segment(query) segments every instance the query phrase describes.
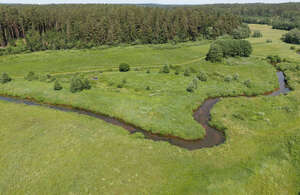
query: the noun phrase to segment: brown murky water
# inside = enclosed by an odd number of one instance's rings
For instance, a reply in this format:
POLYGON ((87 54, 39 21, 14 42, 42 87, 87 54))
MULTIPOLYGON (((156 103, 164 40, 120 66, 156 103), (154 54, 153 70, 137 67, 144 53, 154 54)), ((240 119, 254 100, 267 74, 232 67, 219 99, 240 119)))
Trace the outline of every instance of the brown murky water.
MULTIPOLYGON (((170 135, 164 135, 160 134, 152 133, 136 126, 125 122, 123 120, 111 117, 98 113, 86 110, 81 109, 73 108, 67 105, 54 105, 42 103, 33 100, 27 99, 21 99, 17 97, 3 96, 0 95, 0 100, 1 100, 35 106, 40 106, 50 108, 57 110, 68 112, 74 112, 80 114, 87 115, 92 117, 97 118, 114 125, 119 126, 123 128, 132 134, 139 132, 143 134, 146 139, 150 139, 154 141, 165 141, 173 145, 184 148, 189 150, 193 150, 203 148, 216 146, 225 142, 225 136, 224 132, 218 130, 210 126, 209 127, 210 116, 210 112, 213 107, 221 98, 215 98, 207 99, 194 113, 193 117, 199 124, 203 126, 206 131, 206 136, 202 139, 191 140, 187 140, 177 137, 170 135)), ((277 72, 280 88, 273 92, 268 94, 268 96, 275 96, 286 93, 290 91, 286 84, 285 79, 283 72, 277 72)))

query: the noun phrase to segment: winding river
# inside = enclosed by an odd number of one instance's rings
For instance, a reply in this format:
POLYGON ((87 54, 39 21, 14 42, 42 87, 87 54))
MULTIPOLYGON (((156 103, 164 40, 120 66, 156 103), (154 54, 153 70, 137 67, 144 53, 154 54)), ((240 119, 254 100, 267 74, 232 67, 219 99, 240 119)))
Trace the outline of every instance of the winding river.
MULTIPOLYGON (((203 148, 216 146, 225 142, 225 133, 214 128, 209 125, 210 117, 210 112, 213 107, 221 98, 212 98, 208 99, 194 112, 193 116, 195 120, 203 126, 206 131, 206 136, 202 139, 191 140, 187 140, 177 137, 169 135, 164 135, 156 133, 152 133, 136 126, 125 122, 121 120, 98 113, 86 110, 73 108, 67 105, 54 105, 42 103, 33 100, 27 99, 21 99, 17 97, 5 96, 0 96, 0 100, 17 103, 20 103, 32 106, 40 106, 62 111, 67 112, 74 112, 80 114, 87 115, 92 117, 97 118, 114 125, 119 126, 123 128, 132 134, 139 132, 143 134, 146 139, 150 139, 154 141, 165 141, 173 145, 184 148, 189 150, 193 150, 203 148)), ((275 96, 289 92, 290 90, 287 86, 283 72, 279 71, 277 73, 280 88, 271 93, 266 94, 264 95, 271 96, 275 96)))

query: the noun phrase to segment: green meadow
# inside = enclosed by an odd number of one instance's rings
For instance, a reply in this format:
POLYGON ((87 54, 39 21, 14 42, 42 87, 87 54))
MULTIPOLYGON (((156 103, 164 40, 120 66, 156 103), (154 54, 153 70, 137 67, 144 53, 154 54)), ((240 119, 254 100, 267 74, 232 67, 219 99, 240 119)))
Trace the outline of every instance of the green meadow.
POLYGON ((289 49, 291 45, 281 42, 280 38, 284 31, 276 30, 264 25, 250 25, 252 30, 261 30, 263 38, 249 38, 254 50, 251 58, 229 58, 220 63, 213 64, 205 61, 204 57, 209 48, 210 41, 189 42, 175 45, 148 45, 125 46, 87 50, 48 51, 14 55, 0 57, 0 72, 6 72, 14 78, 12 82, 0 86, 0 94, 34 99, 41 102, 56 104, 64 104, 101 113, 118 118, 152 132, 176 136, 187 139, 203 138, 205 134, 203 127, 193 119, 193 111, 209 97, 224 97, 213 107, 211 124, 225 131, 227 142, 215 147, 189 151, 167 143, 147 140, 133 134, 129 134, 121 128, 92 117, 58 111, 43 107, 31 106, 0 101, 0 114, 1 118, 0 133, 0 194, 197 194, 298 194, 300 190, 300 73, 299 67, 300 55, 289 49), (276 69, 265 60, 267 56, 276 54, 288 61, 277 65, 286 75, 287 81, 293 91, 288 94, 275 97, 261 96, 265 93, 278 88, 276 69), (52 74, 64 86, 61 91, 53 91, 54 82, 27 81, 23 78, 30 70, 41 76, 52 74), (92 89, 76 93, 70 93, 70 80, 74 74, 91 80, 92 89), (208 77, 207 81, 197 81, 198 88, 192 93, 187 92, 186 87, 196 78, 200 71, 206 73, 208 77), (123 62, 130 64, 132 68, 129 72, 117 72, 117 66, 123 62), (161 73, 160 69, 165 64, 172 65, 169 73, 161 73), (258 95, 252 98, 227 96, 258 95), (251 87, 244 85, 248 79, 251 83, 251 87), (185 75, 186 69, 191 74, 185 75))

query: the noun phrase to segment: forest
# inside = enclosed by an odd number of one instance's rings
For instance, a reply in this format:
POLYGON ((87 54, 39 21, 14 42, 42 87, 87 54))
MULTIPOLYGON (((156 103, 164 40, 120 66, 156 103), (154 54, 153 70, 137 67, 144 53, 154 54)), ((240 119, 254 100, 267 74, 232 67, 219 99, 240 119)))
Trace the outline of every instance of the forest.
MULTIPOLYGON (((179 42, 190 40, 194 41, 198 39, 210 39, 225 34, 231 34, 241 23, 240 19, 232 14, 218 14, 211 10, 196 7, 194 8, 181 7, 169 8, 163 8, 139 6, 117 5, 47 5, 43 6, 29 5, 2 5, 0 8, 0 40, 2 46, 15 45, 17 39, 24 38, 32 51, 50 49, 85 48, 102 45, 113 45, 121 43, 146 44, 147 43, 167 43, 168 41, 179 42)), ((16 43, 22 46, 22 42, 16 43)))

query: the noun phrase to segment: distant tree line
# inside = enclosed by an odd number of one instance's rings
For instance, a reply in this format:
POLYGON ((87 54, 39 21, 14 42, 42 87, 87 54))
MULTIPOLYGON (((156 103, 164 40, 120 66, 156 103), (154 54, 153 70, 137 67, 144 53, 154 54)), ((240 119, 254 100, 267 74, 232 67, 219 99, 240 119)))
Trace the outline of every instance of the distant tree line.
POLYGON ((213 39, 224 34, 232 34, 234 30, 240 26, 241 22, 240 18, 233 14, 227 13, 219 14, 215 10, 197 6, 193 7, 175 7, 167 8, 121 5, 45 5, 41 6, 35 5, 0 5, 0 44, 2 47, 7 46, 19 46, 21 51, 26 49, 33 51, 51 49, 88 48, 101 45, 112 45, 122 43, 141 44, 154 43, 152 44, 171 42, 175 43, 189 40, 194 41, 198 39, 213 39))
POLYGON ((243 22, 247 23, 264 24, 273 25, 271 26, 275 29, 290 30, 296 28, 300 28, 300 3, 293 3, 271 4, 265 4, 257 3, 253 4, 230 4, 208 5, 207 8, 216 10, 220 14, 229 11, 233 14, 241 17, 243 22))

